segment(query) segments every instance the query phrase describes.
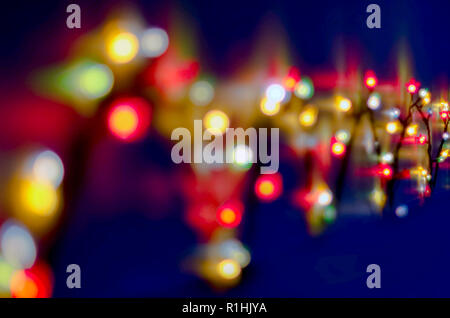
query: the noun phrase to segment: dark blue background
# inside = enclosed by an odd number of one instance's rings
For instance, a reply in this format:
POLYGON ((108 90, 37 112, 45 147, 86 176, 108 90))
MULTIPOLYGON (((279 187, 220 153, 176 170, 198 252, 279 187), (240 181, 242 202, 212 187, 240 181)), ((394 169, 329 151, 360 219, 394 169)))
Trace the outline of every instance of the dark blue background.
MULTIPOLYGON (((250 211, 249 220, 244 223, 241 238, 251 251, 252 261, 239 286, 224 293, 215 292, 197 277, 182 270, 180 265, 197 244, 195 235, 182 219, 184 204, 177 193, 173 193, 174 203, 167 208, 165 219, 149 219, 147 206, 129 203, 130 189, 123 187, 122 203, 112 208, 97 198, 95 193, 84 193, 68 223, 62 230, 49 254, 55 274, 55 296, 140 296, 196 296, 219 295, 233 296, 328 297, 412 297, 449 296, 450 226, 449 191, 438 190, 424 206, 412 201, 408 218, 394 220, 375 217, 343 217, 322 236, 314 238, 308 235, 301 213, 290 206, 287 197, 273 204, 257 206, 250 211), (70 290, 65 287, 66 266, 73 262, 82 267, 82 290, 70 290), (366 286, 366 266, 373 263, 380 264, 382 271, 382 289, 370 291, 366 286)), ((381 6, 382 26, 381 30, 369 30, 365 24, 365 8, 371 1, 316 1, 183 1, 167 3, 148 1, 136 1, 148 22, 160 25, 166 25, 170 9, 175 7, 193 22, 199 34, 201 64, 216 74, 227 75, 238 51, 244 61, 253 46, 250 40, 257 35, 266 17, 278 17, 288 36, 289 47, 299 58, 299 64, 308 69, 333 67, 332 52, 336 39, 357 43, 362 52, 364 68, 372 68, 384 77, 395 76, 395 46, 403 40, 411 49, 417 77, 427 86, 437 78, 449 75, 449 1, 374 1, 381 6)), ((4 86, 21 82, 26 74, 36 66, 60 61, 70 46, 72 39, 102 23, 111 4, 107 1, 70 1, 81 4, 83 30, 68 31, 65 27, 65 8, 69 2, 35 1, 18 1, 2 4, 1 35, 2 42, 1 59, 4 86)), ((173 167, 167 150, 158 141, 150 140, 127 151, 119 161, 124 174, 143 167, 129 163, 139 161, 143 165, 150 164, 159 171, 171 171, 173 167)), ((289 166, 283 162, 281 169, 288 185, 297 182, 288 171, 289 166)))

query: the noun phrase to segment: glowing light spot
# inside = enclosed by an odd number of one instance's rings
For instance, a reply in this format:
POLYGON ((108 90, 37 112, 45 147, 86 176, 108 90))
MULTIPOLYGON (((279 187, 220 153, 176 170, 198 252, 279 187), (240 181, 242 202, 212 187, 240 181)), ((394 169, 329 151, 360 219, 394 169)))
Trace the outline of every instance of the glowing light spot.
POLYGON ((137 37, 133 34, 128 32, 121 32, 113 37, 107 44, 107 52, 110 59, 114 62, 120 64, 127 63, 131 61, 138 53, 139 45, 137 37))
POLYGON ((317 203, 322 206, 326 206, 328 205, 332 202, 333 198, 332 192, 328 189, 322 189, 324 190, 320 190, 320 191, 317 198, 317 203))
POLYGON ((417 137, 416 138, 418 144, 422 144, 422 145, 426 143, 427 141, 427 137, 425 135, 421 134, 417 137))
POLYGON ((367 71, 365 76, 365 80, 364 81, 367 88, 372 89, 377 85, 377 79, 373 71, 367 71))
POLYGON ((262 175, 258 177, 255 183, 255 192, 257 196, 260 200, 268 202, 272 201, 276 199, 281 195, 283 186, 282 181, 282 176, 278 173, 268 175, 262 175))
POLYGON ((241 273, 241 267, 238 262, 232 259, 225 259, 220 262, 217 267, 219 275, 223 278, 229 280, 237 278, 241 273))
POLYGON ((47 150, 40 153, 36 156, 32 162, 32 169, 31 167, 32 178, 41 183, 51 183, 54 187, 58 187, 61 183, 63 179, 64 173, 64 167, 62 161, 58 155, 54 152, 50 150, 47 150))
POLYGON ((107 120, 109 129, 113 136, 123 141, 133 141, 143 136, 146 132, 150 124, 150 114, 151 114, 149 106, 145 101, 139 98, 123 98, 125 99, 120 99, 113 103, 109 111, 107 120))
POLYGON ((209 82, 205 81, 198 81, 192 85, 190 89, 189 94, 190 99, 194 105, 199 106, 205 106, 207 105, 213 100, 214 96, 214 88, 209 82))
POLYGON ((223 223, 229 224, 235 222, 236 218, 236 213, 232 210, 228 208, 221 210, 220 218, 223 223))
POLYGON ((131 107, 127 105, 122 105, 124 106, 119 106, 113 110, 110 116, 109 121, 109 126, 111 131, 117 136, 122 139, 126 139, 137 129, 138 123, 138 116, 135 110, 131 107))
POLYGON ((35 282, 31 278, 26 275, 25 271, 22 270, 15 272, 11 280, 11 290, 14 298, 36 298, 38 294, 38 288, 35 282))
POLYGON ((114 82, 114 77, 112 72, 107 66, 102 64, 92 63, 82 67, 77 78, 80 94, 89 99, 97 99, 103 97, 108 94, 111 90, 114 82))
POLYGON ((338 130, 335 135, 336 140, 340 142, 345 144, 349 142, 350 136, 350 132, 349 134, 348 130, 342 129, 340 130, 338 130))
POLYGON ((314 125, 316 123, 318 112, 317 108, 312 105, 307 105, 304 110, 300 113, 299 117, 299 121, 302 126, 306 127, 310 127, 314 125))
POLYGON ((266 96, 268 100, 272 102, 279 103, 283 101, 286 95, 286 91, 284 87, 278 84, 272 84, 268 86, 266 90, 266 96))
POLYGON ((420 86, 420 83, 415 80, 416 79, 411 79, 406 85, 407 89, 410 94, 415 94, 418 90, 420 86))
POLYGON ((381 207, 385 204, 386 200, 386 196, 384 192, 380 188, 376 187, 370 194, 370 199, 376 206, 381 207))
POLYGON ((160 28, 154 27, 144 31, 141 37, 141 48, 144 55, 151 58, 157 57, 163 54, 167 50, 169 43, 169 37, 166 31, 160 28))
POLYGON ((10 288, 12 297, 17 298, 47 298, 51 296, 52 288, 52 275, 50 270, 48 266, 42 263, 38 263, 29 269, 16 271, 13 275, 10 282, 10 288))
POLYGON ((397 121, 391 121, 386 124, 386 131, 390 134, 394 134, 398 131, 400 127, 400 123, 397 121))
POLYGON ((276 114, 280 111, 281 105, 279 102, 274 102, 264 97, 261 102, 260 107, 261 110, 263 114, 270 116, 272 116, 276 114))
POLYGON ((422 98, 424 98, 429 94, 428 89, 425 88, 421 88, 419 91, 419 96, 422 98))
POLYGON ((449 133, 445 132, 442 134, 442 138, 445 140, 448 140, 449 138, 449 133))
POLYGON ((386 111, 387 116, 389 116, 391 120, 398 119, 398 118, 400 115, 400 111, 399 109, 394 107, 395 108, 392 108, 386 111))
POLYGON ((382 178, 389 179, 392 177, 393 173, 393 171, 389 164, 380 164, 378 168, 378 176, 379 174, 382 178))
POLYGON ((376 110, 380 107, 381 103, 381 99, 379 94, 377 93, 372 93, 369 97, 367 101, 367 105, 370 109, 375 110, 376 110))
POLYGON ((394 158, 393 154, 391 152, 387 152, 383 154, 382 155, 381 159, 383 163, 392 163, 394 158))
POLYGON ((20 193, 21 203, 24 210, 37 215, 42 216, 48 216, 56 212, 59 204, 59 197, 54 185, 49 182, 44 181, 32 180, 26 180, 21 184, 20 193))
POLYGON ((241 267, 241 268, 245 268, 250 262, 251 257, 249 251, 245 248, 241 242, 236 239, 229 239, 220 244, 219 249, 220 255, 225 259, 231 259, 236 261, 241 267))
POLYGON ((352 107, 352 103, 349 99, 341 97, 338 97, 337 100, 337 107, 339 111, 345 112, 349 111, 352 107))
POLYGON ((246 169, 250 167, 253 161, 253 153, 251 149, 246 145, 240 144, 241 145, 236 145, 233 151, 233 163, 242 168, 246 169))
POLYGON ((408 136, 415 136, 417 133, 418 129, 418 125, 416 124, 412 124, 407 127, 406 132, 408 136))
POLYGON ((332 154, 337 157, 341 157, 344 153, 345 155, 346 148, 345 144, 338 141, 334 141, 333 143, 332 141, 331 148, 332 154))
POLYGON ((303 77, 297 84, 294 90, 294 94, 298 97, 302 99, 310 99, 314 94, 314 87, 312 82, 310 78, 306 77, 303 77))
POLYGON ((298 83, 297 82, 293 77, 288 76, 284 81, 284 86, 287 90, 291 91, 296 87, 294 86, 298 83))
POLYGON ((2 226, 0 233, 0 244, 1 250, 6 261, 14 267, 17 268, 22 269, 31 267, 35 262, 37 254, 36 245, 34 240, 26 228, 12 221, 6 221, 2 226))
POLYGON ((219 208, 217 212, 217 219, 219 224, 225 227, 232 228, 233 228, 239 225, 241 221, 242 217, 242 208, 243 210, 242 204, 239 203, 234 201, 231 201, 226 203, 220 207, 219 208))
POLYGON ((298 68, 291 66, 288 72, 288 74, 284 79, 283 84, 286 89, 291 92, 294 90, 296 85, 300 78, 300 72, 298 69, 298 68))
POLYGON ((211 110, 205 114, 203 121, 205 128, 211 133, 217 135, 221 135, 227 130, 225 129, 229 127, 229 119, 227 115, 223 112, 219 110, 211 110))

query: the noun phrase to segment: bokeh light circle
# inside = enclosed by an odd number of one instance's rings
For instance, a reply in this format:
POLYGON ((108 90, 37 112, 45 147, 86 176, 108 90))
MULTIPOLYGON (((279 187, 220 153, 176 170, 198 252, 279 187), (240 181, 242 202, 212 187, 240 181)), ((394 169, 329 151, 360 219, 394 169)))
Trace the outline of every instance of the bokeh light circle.
POLYGON ((1 251, 6 261, 14 267, 20 269, 30 268, 36 262, 37 250, 35 242, 33 238, 26 228, 18 223, 11 221, 6 221, 2 226, 0 232, 0 243, 1 251))
POLYGON ((160 28, 154 27, 146 30, 142 33, 141 40, 141 48, 144 55, 151 58, 157 57, 163 54, 167 50, 169 43, 169 37, 166 31, 160 28))

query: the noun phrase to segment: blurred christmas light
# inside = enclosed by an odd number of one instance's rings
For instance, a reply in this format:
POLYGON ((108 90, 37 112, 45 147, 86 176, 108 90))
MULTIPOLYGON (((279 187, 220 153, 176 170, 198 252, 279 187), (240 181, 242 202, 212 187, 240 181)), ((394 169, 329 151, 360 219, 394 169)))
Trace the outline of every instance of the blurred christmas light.
POLYGON ((309 127, 313 126, 316 122, 318 113, 318 111, 316 107, 312 105, 306 105, 304 109, 300 114, 299 117, 299 121, 301 125, 305 127, 309 127))
POLYGON ((418 125, 416 124, 412 124, 410 125, 406 128, 406 132, 408 136, 415 136, 417 133, 418 129, 418 125))
POLYGON ((126 139, 136 131, 138 124, 138 116, 135 110, 131 106, 125 105, 120 105, 112 110, 109 119, 109 125, 111 132, 121 139, 126 139))
POLYGON ((341 157, 345 154, 346 150, 346 145, 343 143, 337 140, 333 137, 331 141, 331 151, 334 157, 341 157))
POLYGON ((278 84, 272 84, 268 86, 266 90, 266 95, 267 99, 271 102, 279 103, 283 101, 286 96, 286 91, 283 86, 282 86, 278 84))
POLYGON ((146 132, 150 124, 150 109, 147 103, 143 100, 139 98, 122 98, 113 103, 110 109, 107 117, 108 127, 113 136, 124 141, 133 141, 142 137, 146 132))
POLYGON ((10 285, 11 293, 14 298, 47 298, 51 296, 52 290, 52 277, 51 272, 48 266, 42 263, 38 263, 31 268, 23 270, 19 270, 14 273, 11 279, 10 285))
POLYGON ((283 186, 281 174, 276 173, 274 174, 260 175, 257 179, 255 183, 255 191, 256 195, 260 200, 268 202, 272 201, 276 199, 281 195, 283 186))
POLYGON ((330 204, 332 202, 333 198, 332 192, 327 188, 323 189, 319 189, 318 195, 317 198, 317 203, 321 206, 326 206, 330 204))
POLYGON ((233 279, 237 278, 241 273, 241 268, 239 264, 239 263, 232 259, 226 259, 222 261, 217 265, 217 269, 220 276, 224 279, 230 280, 233 279))
POLYGON ((280 111, 281 105, 279 102, 275 102, 271 101, 266 97, 264 97, 261 102, 260 107, 261 110, 263 114, 270 116, 272 116, 276 114, 280 111))
POLYGON ((397 108, 394 107, 386 111, 387 116, 390 117, 391 120, 398 119, 398 118, 400 115, 400 110, 397 108))
POLYGON ((88 99, 97 99, 106 96, 111 90, 113 86, 114 81, 114 77, 112 72, 108 66, 102 64, 87 62, 80 66, 80 68, 77 73, 76 80, 78 87, 79 93, 83 96, 88 99))
POLYGON ((427 177, 429 175, 428 170, 419 165, 420 166, 415 167, 410 169, 410 174, 413 176, 417 176, 418 178, 423 177, 427 177))
POLYGON ((345 129, 341 129, 336 132, 335 135, 336 140, 342 143, 346 144, 348 143, 350 139, 350 135, 349 131, 345 129))
POLYGON ((310 99, 314 94, 314 88, 313 83, 310 78, 306 77, 303 77, 297 84, 294 90, 294 94, 301 99, 310 99))
POLYGON ((192 85, 190 89, 189 94, 190 99, 194 105, 199 106, 205 106, 207 105, 213 100, 214 96, 214 88, 209 82, 205 81, 198 81, 192 85))
POLYGON ((378 175, 382 177, 383 178, 388 179, 392 178, 393 173, 393 169, 392 168, 389 164, 383 163, 378 166, 378 172, 377 170, 378 175))
POLYGON ((425 144, 427 141, 427 137, 425 135, 421 134, 418 134, 420 135, 415 138, 416 142, 416 143, 424 145, 422 144, 425 144))
POLYGON ((391 121, 386 124, 386 131, 390 134, 394 134, 398 132, 401 126, 400 122, 398 121, 391 121))
POLYGON ((231 259, 235 261, 239 264, 241 268, 245 268, 249 264, 251 259, 249 251, 247 250, 239 240, 235 239, 228 239, 219 244, 218 249, 219 254, 221 258, 226 259, 231 259))
POLYGON ((38 294, 38 288, 36 284, 33 279, 28 276, 26 271, 20 270, 21 271, 16 271, 11 279, 11 293, 14 298, 36 298, 38 294))
POLYGON ((283 83, 285 89, 291 92, 294 90, 297 83, 300 79, 300 71, 295 67, 290 67, 289 72, 288 70, 288 75, 284 78, 283 83))
POLYGON ((367 105, 370 109, 375 110, 376 110, 380 107, 381 103, 381 98, 379 94, 377 93, 372 93, 369 97, 367 101, 367 105))
POLYGON ((336 105, 338 110, 344 112, 345 112, 349 111, 352 107, 352 102, 347 98, 343 98, 345 97, 338 96, 336 99, 336 105))
POLYGON ((225 227, 232 228, 237 227, 240 223, 242 218, 243 208, 242 203, 235 201, 227 202, 218 208, 217 213, 217 220, 219 224, 225 227))
POLYGON ((367 88, 372 89, 377 85, 377 79, 374 72, 372 71, 367 71, 365 77, 364 82, 367 88))
POLYGON ((283 83, 286 90, 291 91, 293 91, 297 83, 295 79, 291 77, 286 77, 288 78, 285 78, 283 83))
POLYGON ((422 99, 423 103, 426 105, 430 103, 431 101, 431 93, 425 88, 423 88, 419 90, 419 95, 422 99))
POLYGON ((418 90, 421 84, 414 79, 409 79, 411 80, 407 83, 406 84, 407 89, 410 94, 415 94, 418 90))
POLYGON ((398 216, 396 217, 402 218, 407 216, 408 214, 408 206, 406 205, 401 205, 396 208, 395 213, 398 216))
POLYGON ((394 158, 393 154, 390 152, 385 152, 387 153, 382 154, 381 159, 382 163, 385 163, 389 164, 393 162, 394 158))
POLYGON ((62 161, 58 155, 54 152, 50 150, 45 150, 32 157, 30 162, 26 168, 30 170, 30 177, 39 182, 45 183, 48 182, 52 184, 55 188, 59 186, 63 180, 64 172, 64 167, 62 161))
POLYGON ((48 216, 54 214, 57 210, 59 206, 59 194, 53 184, 47 181, 34 180, 24 180, 21 182, 20 193, 20 206, 23 211, 41 216, 48 216))
POLYGON ((148 29, 143 32, 140 39, 141 49, 145 56, 151 58, 158 57, 164 53, 167 49, 169 44, 169 37, 165 30, 160 28, 154 27, 148 29))
POLYGON ((419 95, 421 98, 425 98, 428 94, 429 92, 427 88, 421 88, 419 91, 419 95))
POLYGON ((207 129, 211 134, 218 135, 222 135, 226 130, 229 126, 229 119, 227 115, 223 112, 219 110, 209 110, 205 115, 203 119, 203 122, 206 130, 207 129))
POLYGON ((139 49, 139 43, 137 37, 133 34, 129 32, 120 32, 110 39, 110 40, 107 44, 107 53, 109 57, 114 63, 121 64, 127 63, 131 61, 137 54, 139 49))
POLYGON ((239 144, 238 143, 233 150, 233 161, 234 165, 238 167, 240 169, 248 169, 251 167, 253 160, 253 155, 254 157, 252 150, 247 145, 239 144))
POLYGON ((443 100, 440 104, 441 110, 444 112, 448 112, 449 110, 448 102, 444 101, 443 100))
POLYGON ((444 132, 442 135, 442 137, 444 140, 448 140, 449 138, 449 133, 448 132, 444 132))
POLYGON ((22 269, 30 268, 35 262, 37 254, 37 248, 34 239, 25 227, 13 221, 6 221, 2 226, 0 232, 0 247, 5 260, 15 268, 22 269))
POLYGON ((370 200, 378 207, 383 207, 386 201, 386 195, 382 189, 379 189, 381 188, 377 186, 370 194, 370 200))

